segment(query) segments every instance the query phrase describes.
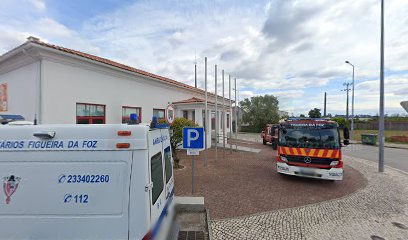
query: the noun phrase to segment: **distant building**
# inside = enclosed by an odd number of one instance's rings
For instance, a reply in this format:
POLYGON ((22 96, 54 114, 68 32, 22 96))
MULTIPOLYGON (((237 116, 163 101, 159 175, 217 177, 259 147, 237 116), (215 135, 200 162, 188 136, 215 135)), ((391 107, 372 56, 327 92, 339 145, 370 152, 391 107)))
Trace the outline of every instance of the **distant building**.
POLYGON ((278 110, 278 114, 280 119, 282 118, 289 117, 289 112, 280 110, 278 110))

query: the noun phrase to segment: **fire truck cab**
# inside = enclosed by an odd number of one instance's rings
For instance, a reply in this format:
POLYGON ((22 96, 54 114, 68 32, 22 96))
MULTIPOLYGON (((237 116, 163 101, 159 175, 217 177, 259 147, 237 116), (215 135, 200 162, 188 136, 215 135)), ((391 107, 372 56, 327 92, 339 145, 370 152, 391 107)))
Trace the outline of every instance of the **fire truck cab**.
POLYGON ((174 184, 170 138, 168 129, 158 129, 143 125, 109 125, 44 125, 22 126, 0 126, 0 178, 3 188, 0 193, 0 239, 151 239, 165 239, 173 222, 174 208, 174 184))
POLYGON ((276 124, 267 124, 267 125, 263 130, 261 133, 261 137, 264 145, 268 144, 266 143, 271 143, 273 149, 275 150, 277 149, 278 141, 278 130, 279 126, 276 124))
MULTIPOLYGON (((301 118, 299 119, 290 119, 280 124, 279 135, 277 163, 277 170, 279 173, 298 176, 331 180, 343 180, 343 164, 341 152, 341 143, 338 124, 327 119, 307 119, 301 118)), ((344 145, 349 145, 349 133, 347 127, 344 130, 344 145)))

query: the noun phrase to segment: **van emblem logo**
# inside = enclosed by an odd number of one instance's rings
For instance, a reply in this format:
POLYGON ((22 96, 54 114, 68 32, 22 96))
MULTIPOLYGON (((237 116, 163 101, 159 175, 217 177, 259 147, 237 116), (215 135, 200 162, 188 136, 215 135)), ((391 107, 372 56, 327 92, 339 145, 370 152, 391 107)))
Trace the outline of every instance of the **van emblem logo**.
POLYGON ((3 189, 6 196, 6 204, 10 204, 11 198, 11 197, 16 191, 19 185, 21 178, 13 175, 11 175, 7 177, 4 177, 3 185, 3 189))
POLYGON ((304 162, 308 164, 312 162, 312 159, 309 157, 305 157, 304 160, 304 162))

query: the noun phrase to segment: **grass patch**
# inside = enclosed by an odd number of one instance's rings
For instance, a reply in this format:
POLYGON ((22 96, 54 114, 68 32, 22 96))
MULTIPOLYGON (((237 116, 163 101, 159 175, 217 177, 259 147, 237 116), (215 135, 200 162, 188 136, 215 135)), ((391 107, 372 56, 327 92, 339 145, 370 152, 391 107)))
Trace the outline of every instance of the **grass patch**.
MULTIPOLYGON (((389 130, 385 130, 385 132, 384 133, 386 142, 392 142, 390 139, 391 136, 408 136, 408 131, 389 130)), ((378 130, 354 130, 353 135, 353 139, 359 141, 361 141, 361 134, 378 134, 378 130)), ((393 142, 395 143, 402 143, 400 142, 393 142)), ((403 143, 406 144, 408 143, 403 143)))

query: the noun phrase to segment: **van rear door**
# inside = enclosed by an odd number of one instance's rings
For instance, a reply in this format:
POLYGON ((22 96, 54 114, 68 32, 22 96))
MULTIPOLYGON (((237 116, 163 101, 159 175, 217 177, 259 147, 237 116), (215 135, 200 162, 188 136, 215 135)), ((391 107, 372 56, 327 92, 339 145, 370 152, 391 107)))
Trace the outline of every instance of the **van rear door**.
MULTIPOLYGON (((0 192, 0 239, 128 239, 128 213, 130 168, 132 159, 132 151, 107 149, 113 140, 107 135, 100 139, 95 137, 85 138, 74 138, 77 134, 72 129, 66 128, 34 126, 25 127, 5 127, 0 129, 0 175, 5 191, 0 192), (56 136, 51 139, 33 137, 40 129, 47 133, 54 132, 56 136), (67 149, 72 146, 72 150, 67 149)), ((97 136, 83 129, 81 135, 86 136, 97 136)))
POLYGON ((150 130, 148 135, 149 147, 149 159, 150 164, 149 168, 150 176, 150 180, 153 185, 150 191, 150 206, 151 226, 153 237, 155 237, 159 233, 161 229, 162 219, 164 214, 163 210, 165 206, 166 199, 165 192, 165 182, 163 154, 163 144, 162 146, 163 138, 160 129, 150 130))
POLYGON ((166 189, 165 187, 166 193, 166 201, 174 195, 174 186, 173 169, 173 165, 172 152, 170 144, 170 138, 168 129, 164 129, 162 130, 161 130, 163 138, 163 147, 164 157, 165 173, 166 189))

